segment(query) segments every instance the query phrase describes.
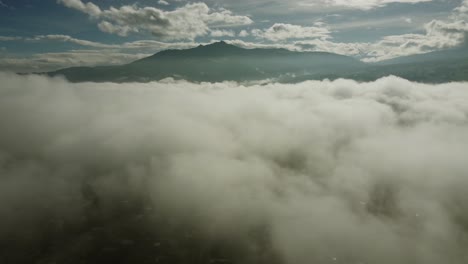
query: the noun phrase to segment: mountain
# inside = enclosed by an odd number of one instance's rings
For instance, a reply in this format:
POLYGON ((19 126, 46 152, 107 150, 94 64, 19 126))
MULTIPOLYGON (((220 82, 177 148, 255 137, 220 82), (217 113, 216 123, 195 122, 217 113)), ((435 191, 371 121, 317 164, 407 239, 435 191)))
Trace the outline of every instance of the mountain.
POLYGON ((436 51, 420 54, 405 56, 387 60, 381 61, 376 64, 383 65, 408 64, 417 63, 421 63, 442 62, 447 61, 468 60, 468 46, 463 46, 461 47, 453 48, 444 50, 436 51))
POLYGON ((401 57, 372 64, 363 71, 357 71, 351 76, 344 76, 342 77, 357 79, 365 81, 371 81, 384 76, 391 75, 395 75, 413 81, 429 83, 441 83, 455 81, 468 81, 468 47, 462 45, 462 47, 408 56, 401 57))
POLYGON ((118 66, 74 67, 46 73, 51 76, 64 76, 69 80, 73 82, 91 81, 96 82, 143 82, 159 80, 166 78, 182 79, 199 82, 236 81, 249 81, 271 79, 280 82, 299 82, 305 80, 347 78, 359 81, 371 81, 389 75, 395 75, 413 81, 435 83, 439 83, 451 81, 468 81, 468 55, 459 49, 427 53, 399 58, 377 63, 364 63, 351 57, 325 52, 297 52, 284 49, 245 49, 220 41, 212 44, 184 50, 166 50, 128 64, 118 66))
POLYGON ((365 68, 365 64, 354 58, 336 54, 323 52, 296 52, 283 49, 244 49, 222 41, 205 46, 201 45, 195 48, 183 50, 167 50, 128 64, 119 66, 77 67, 64 69, 48 73, 51 76, 63 75, 69 80, 74 82, 91 81, 101 82, 106 81, 120 82, 135 81, 149 81, 167 78, 184 79, 192 81, 223 81, 227 80, 238 81, 261 80, 271 78, 279 80, 286 78, 294 78, 298 76, 310 76, 321 75, 335 72, 348 73, 360 68, 365 68))
POLYGON ((342 72, 328 73, 321 75, 308 76, 304 75, 296 78, 282 81, 289 82, 296 82, 314 79, 322 79, 326 78, 330 79, 343 78, 351 79, 359 81, 372 81, 390 75, 398 76, 412 81, 428 83, 441 83, 455 81, 468 81, 468 46, 466 46, 450 49, 400 57, 375 63, 368 63, 364 68, 358 68, 350 73, 342 72))

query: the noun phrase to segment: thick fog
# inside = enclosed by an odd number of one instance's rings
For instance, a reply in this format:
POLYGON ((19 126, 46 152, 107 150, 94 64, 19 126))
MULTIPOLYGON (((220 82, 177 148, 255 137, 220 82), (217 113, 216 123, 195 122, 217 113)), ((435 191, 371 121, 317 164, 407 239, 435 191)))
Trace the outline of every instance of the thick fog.
POLYGON ((315 263, 396 264, 468 264, 468 83, 450 83, 439 85, 418 84, 394 77, 388 77, 369 83, 359 83, 350 80, 310 81, 298 84, 282 84, 194 83, 170 80, 141 84, 88 83, 72 84, 60 78, 0 74, 0 260, 19 263, 31 259, 69 264, 85 255, 101 256, 118 249, 116 242, 125 249, 125 257, 138 253, 140 260, 149 254, 154 262, 179 254, 178 262, 278 263, 297 264, 315 263), (148 242, 154 247, 139 251, 148 242), (134 235, 139 232, 144 233, 144 239, 134 235))

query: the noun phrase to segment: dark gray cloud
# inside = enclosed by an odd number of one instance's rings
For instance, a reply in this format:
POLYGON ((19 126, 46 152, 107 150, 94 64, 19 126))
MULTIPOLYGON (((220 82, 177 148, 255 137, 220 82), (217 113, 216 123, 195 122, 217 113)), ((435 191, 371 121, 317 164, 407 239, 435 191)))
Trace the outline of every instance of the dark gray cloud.
MULTIPOLYGON (((113 249, 112 243, 126 246, 126 257, 143 241, 136 238, 129 240, 124 236, 140 230, 157 248, 178 243, 178 253, 200 249, 184 241, 188 235, 214 259, 228 256, 241 263, 272 263, 272 259, 286 263, 385 263, 437 264, 447 262, 461 264, 467 262, 468 214, 466 193, 468 166, 466 151, 468 144, 468 87, 466 83, 431 85, 413 83, 394 77, 387 77, 371 83, 358 83, 348 80, 312 81, 291 85, 280 84, 244 85, 233 83, 197 84, 172 80, 143 84, 71 84, 61 79, 1 74, 0 103, 0 243, 14 249, 0 254, 3 258, 33 254, 28 249, 42 247, 49 261, 63 261, 63 255, 83 256, 98 238, 105 237, 100 255, 113 249), (221 245, 231 251, 208 251, 221 245), (169 240, 160 240, 167 233, 172 234, 169 240)), ((139 255, 169 252, 167 248, 159 250, 153 248, 139 255)))

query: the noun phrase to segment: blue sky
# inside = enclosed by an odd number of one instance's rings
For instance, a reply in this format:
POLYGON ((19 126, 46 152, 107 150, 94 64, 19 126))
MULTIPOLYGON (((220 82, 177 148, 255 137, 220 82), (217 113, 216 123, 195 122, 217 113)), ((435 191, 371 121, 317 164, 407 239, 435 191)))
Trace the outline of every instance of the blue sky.
POLYGON ((0 0, 0 70, 37 71, 84 65, 88 66, 125 63, 168 48, 187 48, 220 40, 224 40, 243 47, 279 47, 301 51, 327 51, 356 57, 368 62, 456 47, 463 44, 467 33, 468 0, 292 0, 288 1, 252 0, 214 0, 196 1, 174 0, 144 0, 138 1, 120 0, 0 0))

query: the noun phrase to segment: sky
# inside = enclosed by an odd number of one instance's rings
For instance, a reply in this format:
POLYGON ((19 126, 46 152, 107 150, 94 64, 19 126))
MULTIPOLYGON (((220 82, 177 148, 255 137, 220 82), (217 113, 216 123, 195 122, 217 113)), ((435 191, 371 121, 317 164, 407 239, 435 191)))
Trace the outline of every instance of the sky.
POLYGON ((0 70, 8 70, 21 72, 50 70, 73 66, 113 65, 127 63, 169 48, 182 49, 221 40, 246 48, 263 47, 275 47, 298 51, 325 51, 352 56, 366 62, 374 62, 409 55, 454 48, 464 45, 468 26, 468 0, 293 0, 289 1, 269 0, 204 0, 196 1, 174 0, 91 0, 0 0, 0 70))

